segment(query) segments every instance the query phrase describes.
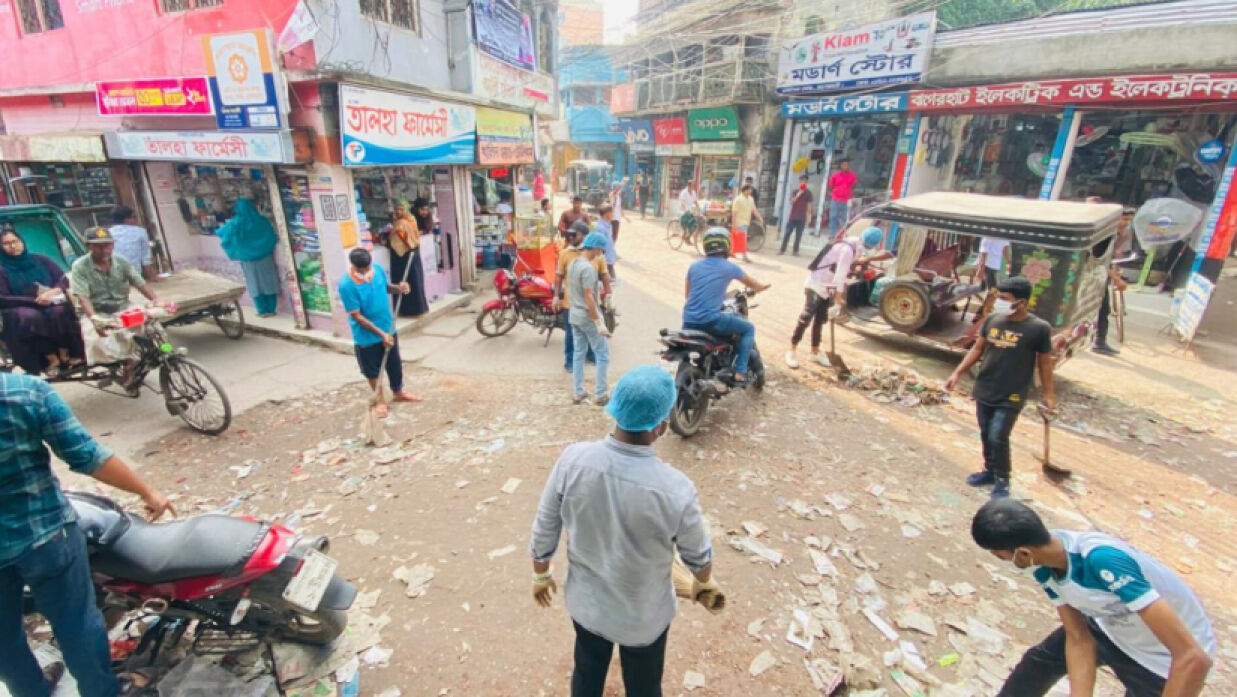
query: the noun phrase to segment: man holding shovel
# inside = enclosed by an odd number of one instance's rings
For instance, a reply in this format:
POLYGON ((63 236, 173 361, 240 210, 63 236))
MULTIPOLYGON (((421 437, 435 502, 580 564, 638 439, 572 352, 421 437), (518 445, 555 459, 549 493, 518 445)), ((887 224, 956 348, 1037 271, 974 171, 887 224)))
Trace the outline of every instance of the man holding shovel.
POLYGON ((571 697, 602 697, 614 645, 618 643, 627 697, 660 697, 668 630, 677 608, 671 570, 676 551, 694 579, 691 597, 706 601, 719 593, 711 571, 712 548, 693 482, 657 457, 651 446, 667 430, 666 420, 677 396, 673 378, 657 366, 636 367, 618 381, 606 410, 617 422, 614 432, 603 440, 573 444, 564 451, 550 475, 540 501, 531 537, 534 601, 548 608, 557 588, 549 565, 566 527, 570 571, 565 588, 566 603, 576 631, 575 662, 571 686, 571 697))
MULTIPOLYGON (((397 284, 390 283, 384 269, 372 264, 371 254, 363 248, 355 248, 349 254, 350 268, 348 274, 339 281, 338 292, 342 303, 349 316, 349 321, 354 340, 354 351, 361 371, 375 394, 379 392, 378 383, 384 363, 394 402, 420 402, 421 398, 404 391, 402 367, 391 299, 392 294, 407 294, 412 291, 406 279, 397 284)), ((380 398, 374 408, 379 419, 388 416, 388 406, 380 398)))

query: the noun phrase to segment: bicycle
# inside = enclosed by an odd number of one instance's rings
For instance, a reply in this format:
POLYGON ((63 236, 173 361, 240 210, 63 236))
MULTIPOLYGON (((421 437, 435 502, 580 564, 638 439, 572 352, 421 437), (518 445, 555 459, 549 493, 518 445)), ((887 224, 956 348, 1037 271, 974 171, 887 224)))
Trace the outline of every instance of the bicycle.
POLYGON ((701 226, 699 222, 699 216, 691 212, 687 212, 676 218, 671 219, 667 225, 667 242, 672 249, 679 250, 685 243, 691 244, 699 254, 699 234, 701 226))

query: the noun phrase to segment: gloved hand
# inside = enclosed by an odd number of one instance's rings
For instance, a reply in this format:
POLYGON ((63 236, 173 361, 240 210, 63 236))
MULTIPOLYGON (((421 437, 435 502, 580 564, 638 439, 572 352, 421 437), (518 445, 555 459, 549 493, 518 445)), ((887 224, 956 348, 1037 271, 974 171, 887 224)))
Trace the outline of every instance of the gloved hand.
POLYGON ((557 585, 553 578, 551 570, 547 570, 544 574, 533 574, 533 597, 536 603, 542 607, 548 608, 551 604, 554 595, 557 591, 557 585))
POLYGON ((596 322, 596 327, 601 336, 605 338, 610 338, 612 335, 608 328, 607 328, 603 320, 596 322))
POLYGON ((842 309, 839 305, 834 305, 829 308, 827 313, 827 317, 831 320, 835 320, 841 315, 842 309))
POLYGON ((725 606, 725 598, 715 578, 711 576, 707 582, 701 582, 693 576, 691 593, 692 598, 712 614, 720 614, 725 606))

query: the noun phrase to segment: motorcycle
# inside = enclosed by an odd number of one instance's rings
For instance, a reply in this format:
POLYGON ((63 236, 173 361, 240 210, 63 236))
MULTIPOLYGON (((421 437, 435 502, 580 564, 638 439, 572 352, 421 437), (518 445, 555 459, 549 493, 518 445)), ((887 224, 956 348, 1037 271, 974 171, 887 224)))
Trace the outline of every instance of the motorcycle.
MULTIPOLYGON (((545 345, 547 345, 555 328, 567 330, 556 308, 553 285, 539 276, 526 272, 517 277, 512 270, 499 269, 494 278, 494 286, 500 297, 484 304, 475 324, 478 331, 487 338, 505 335, 520 321, 530 324, 546 335, 545 345)), ((617 312, 613 306, 612 296, 603 294, 600 308, 605 324, 612 333, 617 326, 617 312)))
MULTIPOLYGON (((670 428, 681 437, 690 437, 699 430, 711 401, 721 398, 737 387, 734 378, 734 363, 737 356, 737 338, 722 338, 702 331, 685 329, 677 330, 661 329, 659 341, 666 347, 660 354, 663 360, 679 363, 676 373, 677 400, 669 419, 670 428)), ((761 392, 766 382, 765 368, 758 348, 753 347, 749 360, 749 388, 761 392)), ((746 290, 740 290, 725 300, 723 312, 735 313, 746 318, 750 308, 757 307, 748 303, 754 292, 746 290)))
MULTIPOLYGON (((241 634, 256 642, 278 640, 325 646, 341 635, 347 626, 347 612, 356 597, 356 587, 336 575, 337 562, 325 554, 330 546, 325 535, 307 539, 285 527, 254 519, 208 514, 157 525, 125 511, 107 497, 81 492, 65 492, 86 540, 96 595, 109 626, 129 612, 140 611, 142 620, 150 623, 135 652, 140 653, 153 643, 156 654, 167 632, 173 634, 172 646, 196 620, 195 650, 209 651, 211 644, 234 649, 241 634)), ((37 610, 28 595, 26 613, 37 610)))

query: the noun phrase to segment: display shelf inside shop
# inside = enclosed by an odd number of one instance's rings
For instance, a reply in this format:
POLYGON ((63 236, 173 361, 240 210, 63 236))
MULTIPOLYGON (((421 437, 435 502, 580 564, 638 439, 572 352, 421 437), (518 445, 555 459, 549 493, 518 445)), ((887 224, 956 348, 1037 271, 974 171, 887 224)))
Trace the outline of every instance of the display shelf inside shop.
POLYGON ((177 167, 179 193, 202 234, 214 235, 219 227, 232 215, 236 200, 240 198, 250 198, 260 213, 269 218, 273 215, 268 189, 260 169, 237 167, 221 167, 198 165, 182 165, 177 167))
POLYGON ((41 184, 41 188, 46 198, 47 202, 65 209, 78 209, 105 208, 115 205, 116 198, 110 170, 107 165, 81 165, 32 164, 30 170, 32 174, 47 177, 41 184))

